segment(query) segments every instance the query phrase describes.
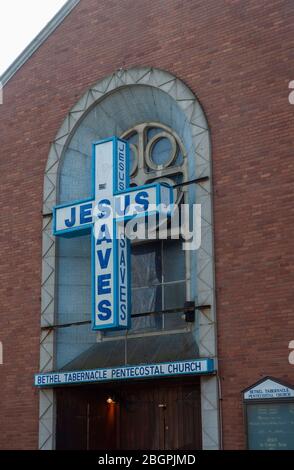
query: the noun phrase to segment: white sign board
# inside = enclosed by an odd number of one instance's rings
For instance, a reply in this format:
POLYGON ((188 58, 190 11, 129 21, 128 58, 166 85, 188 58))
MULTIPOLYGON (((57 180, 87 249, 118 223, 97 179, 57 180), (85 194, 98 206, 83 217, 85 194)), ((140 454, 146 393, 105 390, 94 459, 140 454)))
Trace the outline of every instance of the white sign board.
POLYGON ((111 368, 61 372, 56 372, 40 374, 36 374, 34 384, 39 387, 51 387, 59 385, 87 383, 95 383, 103 381, 107 381, 133 379, 161 377, 183 375, 191 375, 208 374, 214 372, 214 360, 210 359, 198 359, 174 362, 159 363, 143 365, 125 366, 111 368))
POLYGON ((290 398, 294 398, 294 389, 288 387, 280 383, 275 381, 269 378, 254 386, 250 389, 244 392, 244 400, 258 400, 269 399, 290 398))

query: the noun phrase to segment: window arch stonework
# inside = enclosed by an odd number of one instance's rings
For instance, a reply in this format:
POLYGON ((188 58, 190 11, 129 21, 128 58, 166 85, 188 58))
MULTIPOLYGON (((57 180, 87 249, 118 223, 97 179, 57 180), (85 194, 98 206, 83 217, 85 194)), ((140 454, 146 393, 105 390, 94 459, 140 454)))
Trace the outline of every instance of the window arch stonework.
MULTIPOLYGON (((191 91, 178 79, 165 71, 149 68, 137 68, 124 71, 119 71, 99 82, 89 90, 85 94, 71 110, 64 121, 50 149, 44 180, 43 221, 43 249, 42 300, 41 323, 42 327, 53 325, 56 306, 55 288, 56 284, 56 245, 51 226, 52 218, 52 207, 61 201, 58 191, 60 169, 67 148, 82 119, 100 102, 108 96, 115 96, 116 91, 125 89, 125 93, 134 86, 144 85, 163 92, 172 98, 183 114, 181 136, 167 123, 152 121, 145 121, 124 129, 117 129, 118 134, 128 139, 137 134, 137 142, 130 140, 135 162, 132 171, 132 183, 138 185, 156 179, 172 179, 179 178, 184 181, 204 176, 209 176, 209 180, 189 189, 202 208, 202 243, 191 263, 197 285, 197 304, 211 305, 211 309, 198 310, 195 330, 200 356, 216 358, 214 283, 212 232, 211 169, 211 153, 209 129, 201 106, 191 91), (162 160, 164 152, 160 151, 160 145, 170 149, 169 156, 162 160), (154 134, 147 139, 145 134, 153 129, 154 134), (186 139, 186 145, 183 144, 183 135, 186 139), (190 163, 193 158, 192 168, 190 163)), ((201 377, 202 407, 203 447, 207 449, 218 448, 218 423, 217 384, 215 378, 201 377)), ((54 394, 52 390, 40 390, 40 449, 54 448, 54 394)), ((41 333, 40 350, 40 371, 46 372, 54 369, 54 329, 43 329, 41 333)), ((180 190, 176 197, 183 197, 180 190)))

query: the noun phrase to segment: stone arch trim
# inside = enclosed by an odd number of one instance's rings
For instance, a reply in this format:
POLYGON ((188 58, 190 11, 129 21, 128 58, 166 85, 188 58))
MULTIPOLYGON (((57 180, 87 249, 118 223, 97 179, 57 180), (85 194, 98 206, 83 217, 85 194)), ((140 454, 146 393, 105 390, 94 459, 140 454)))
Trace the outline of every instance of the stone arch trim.
MULTIPOLYGON (((207 122, 199 102, 191 91, 183 82, 167 72, 157 69, 145 67, 118 71, 98 82, 85 93, 73 107, 64 120, 51 146, 45 172, 44 183, 43 214, 50 214, 52 211, 52 207, 56 204, 58 179, 58 170, 63 151, 72 135, 76 127, 84 116, 92 107, 109 94, 119 88, 134 85, 146 85, 158 88, 170 95, 174 99, 185 114, 191 126, 193 139, 197 148, 197 137, 208 131, 207 122)), ((199 176, 207 174, 208 168, 205 168, 205 162, 209 163, 210 158, 206 158, 200 152, 199 157, 204 159, 200 169, 199 165, 199 176)))
MULTIPOLYGON (((211 309, 200 310, 197 316, 196 326, 199 344, 200 356, 217 358, 216 347, 216 329, 214 283, 213 234, 211 168, 211 147, 209 138, 209 131, 206 118, 199 102, 193 93, 180 79, 165 71, 148 67, 140 67, 127 70, 119 70, 98 82, 87 91, 72 108, 64 120, 50 148, 44 178, 43 211, 42 289, 41 326, 49 326, 54 324, 54 316, 55 302, 54 296, 55 284, 55 239, 52 234, 52 209, 57 202, 58 178, 59 166, 65 149, 75 129, 88 111, 101 100, 111 93, 122 87, 134 85, 145 85, 157 88, 169 94, 176 102, 185 115, 190 126, 193 145, 193 153, 196 159, 196 177, 209 176, 209 180, 197 185, 196 190, 197 202, 201 204, 202 214, 202 240, 201 247, 197 253, 197 270, 198 304, 211 305, 211 309)), ((219 449, 218 410, 218 404, 217 381, 216 377, 207 378, 203 377, 201 381, 202 407, 202 437, 204 449, 219 449)), ((44 391, 40 389, 39 440, 39 449, 53 449, 55 444, 54 401, 54 391, 49 389, 44 391)), ((54 370, 54 329, 42 331, 40 341, 40 372, 54 370)))

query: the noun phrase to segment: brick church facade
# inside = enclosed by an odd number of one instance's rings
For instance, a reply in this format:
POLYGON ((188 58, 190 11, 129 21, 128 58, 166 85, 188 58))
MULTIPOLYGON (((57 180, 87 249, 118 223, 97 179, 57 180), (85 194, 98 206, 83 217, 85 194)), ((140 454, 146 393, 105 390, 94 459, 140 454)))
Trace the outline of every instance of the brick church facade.
MULTIPOLYGON (((42 350, 42 340, 51 333, 49 321, 41 323, 42 303, 46 302, 44 279, 46 269, 44 227, 50 218, 50 205, 44 206, 44 177, 54 178, 48 165, 48 156, 64 129, 64 121, 77 103, 107 77, 115 77, 116 83, 112 91, 120 93, 119 79, 129 73, 129 82, 125 81, 122 88, 143 84, 149 86, 143 76, 154 72, 152 86, 158 90, 166 75, 176 82, 177 92, 162 86, 161 92, 169 93, 180 107, 182 84, 201 105, 209 131, 211 172, 209 178, 212 213, 211 228, 213 298, 206 302, 213 306, 213 313, 196 310, 196 321, 205 322, 209 333, 215 345, 213 352, 200 350, 199 357, 214 357, 215 372, 212 378, 199 377, 199 400, 205 400, 206 410, 202 403, 199 431, 199 446, 203 448, 246 449, 247 432, 242 391, 268 376, 294 386, 294 366, 289 363, 289 342, 294 339, 293 292, 293 154, 292 143, 294 111, 288 100, 288 84, 293 78, 293 33, 294 6, 291 1, 279 0, 264 1, 164 0, 156 2, 128 0, 82 0, 68 2, 46 34, 3 75, 3 103, 0 107, 1 146, 0 173, 1 234, 0 239, 0 339, 3 350, 3 362, 0 366, 0 449, 58 448, 58 402, 67 391, 51 390, 40 399, 41 390, 33 385, 34 373, 56 370, 55 362, 45 358, 46 352, 53 355, 57 335, 42 350), (204 412, 209 439, 203 433, 204 412), (47 417, 46 410, 53 400, 54 406, 47 417)), ((106 85, 100 98, 92 95, 90 108, 108 98, 106 85)))

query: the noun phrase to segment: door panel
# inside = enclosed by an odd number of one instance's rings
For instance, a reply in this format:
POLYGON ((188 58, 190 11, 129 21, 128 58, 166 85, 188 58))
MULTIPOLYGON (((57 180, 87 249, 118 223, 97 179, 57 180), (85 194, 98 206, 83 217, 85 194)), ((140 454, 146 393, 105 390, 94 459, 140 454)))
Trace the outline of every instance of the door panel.
POLYGON ((107 404, 107 394, 98 394, 95 391, 91 393, 91 397, 89 401, 89 449, 92 450, 104 450, 102 449, 116 450, 118 445, 117 434, 118 433, 119 419, 118 408, 116 404, 107 404))
POLYGON ((87 404, 85 400, 83 400, 83 394, 80 389, 57 389, 57 412, 56 435, 56 448, 59 449, 76 450, 82 450, 87 448, 87 404))
POLYGON ((201 448, 200 384, 199 377, 177 380, 145 381, 105 385, 98 385, 62 388, 56 390, 57 402, 57 449, 86 449, 99 450, 106 449, 113 450, 117 449, 134 450, 175 450, 179 449, 192 450, 201 448), (116 403, 107 404, 107 396, 116 396, 116 403))
POLYGON ((120 420, 121 424, 120 429, 120 448, 125 449, 152 450, 160 448, 160 424, 158 419, 157 398, 158 391, 154 388, 154 384, 145 384, 145 387, 141 384, 137 384, 132 387, 121 390, 120 398, 120 420))
POLYGON ((87 450, 99 450, 108 449, 113 450, 117 449, 118 440, 117 437, 117 429, 119 423, 117 405, 108 405, 107 400, 109 393, 103 388, 95 386, 90 388, 84 387, 77 387, 61 388, 56 390, 57 402, 56 449, 72 450, 76 449, 87 450))
POLYGON ((186 450, 201 449, 201 427, 200 404, 200 392, 194 387, 188 386, 185 384, 180 384, 176 387, 166 391, 166 396, 168 397, 166 411, 165 449, 170 450, 174 450, 179 449, 186 450))

